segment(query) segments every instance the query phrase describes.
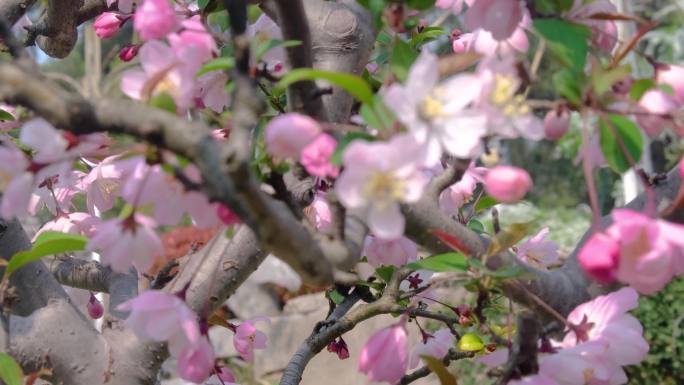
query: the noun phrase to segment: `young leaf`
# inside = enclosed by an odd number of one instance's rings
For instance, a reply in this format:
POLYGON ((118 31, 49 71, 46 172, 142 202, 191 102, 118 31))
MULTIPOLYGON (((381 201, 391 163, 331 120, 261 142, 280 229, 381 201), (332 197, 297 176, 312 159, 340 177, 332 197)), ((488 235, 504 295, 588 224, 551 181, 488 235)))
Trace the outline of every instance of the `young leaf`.
POLYGON ((442 35, 446 35, 446 31, 445 31, 440 27, 426 27, 418 34, 413 37, 410 42, 410 46, 413 48, 419 48, 423 44, 431 41, 442 35))
POLYGON ((395 270, 394 266, 383 266, 376 269, 376 274, 382 279, 386 282, 389 282, 390 279, 395 270))
POLYGON ((632 162, 636 163, 640 160, 643 149, 643 138, 639 127, 629 119, 619 115, 609 114, 600 119, 600 147, 607 162, 612 169, 619 173, 623 173, 629 169, 632 162))
POLYGON ((419 10, 426 10, 433 7, 435 4, 436 0, 407 0, 407 2, 408 6, 414 9, 419 10))
POLYGON ((453 252, 436 255, 408 264, 407 267, 416 270, 422 269, 437 272, 467 271, 468 266, 467 257, 461 253, 453 252))
POLYGON ((0 121, 14 121, 15 119, 13 115, 6 111, 2 109, 0 109, 0 121))
POLYGON ((21 368, 11 356, 3 352, 0 352, 0 379, 8 385, 22 385, 24 376, 23 372, 21 368))
POLYGON ((386 105, 381 95, 377 94, 374 97, 374 101, 373 105, 363 104, 360 110, 360 114, 367 125, 373 128, 380 129, 391 129, 396 118, 394 114, 386 105))
POLYGON ((177 109, 175 102, 173 98, 169 93, 165 92, 160 93, 152 96, 149 101, 149 105, 156 108, 170 112, 174 114, 176 113, 177 109))
POLYGON ((579 73, 584 71, 588 49, 588 39, 591 35, 591 31, 585 26, 572 23, 558 19, 536 19, 534 22, 534 28, 546 42, 549 48, 564 65, 579 73))
POLYGON ((222 71, 230 69, 235 66, 235 59, 231 57, 220 57, 207 63, 197 72, 196 76, 201 76, 209 72, 221 70, 222 71))
POLYGON ((630 98, 635 101, 637 101, 649 90, 657 86, 653 79, 644 78, 646 79, 639 79, 633 82, 632 86, 630 90, 630 98))
POLYGON ((452 249, 460 252, 467 256, 471 256, 471 251, 460 239, 445 232, 444 231, 435 229, 436 230, 430 230, 431 233, 452 249))
POLYGON ((418 56, 418 52, 407 43, 397 38, 390 60, 390 68, 400 81, 405 81, 408 75, 411 66, 418 56))
POLYGON ((339 305, 344 300, 344 296, 336 290, 332 290, 327 292, 328 297, 332 300, 335 305, 339 305))
POLYGON ((9 261, 5 275, 8 277, 15 271, 26 264, 34 261, 46 256, 62 253, 80 251, 84 250, 88 240, 87 238, 80 235, 56 232, 52 231, 47 231, 40 234, 34 243, 31 250, 23 251, 16 253, 9 261))
POLYGON ((346 135, 339 141, 335 150, 332 155, 330 160, 331 164, 336 165, 341 165, 343 160, 343 154, 345 149, 349 144, 355 140, 375 141, 376 138, 373 136, 364 132, 351 132, 346 135))
POLYGON ((482 350, 485 346, 483 342, 479 336, 473 333, 467 333, 462 336, 458 342, 457 346, 461 351, 465 351, 474 352, 482 350))
POLYGON ((555 73, 552 77, 552 83, 561 96, 565 97, 568 101, 574 105, 581 105, 583 96, 584 78, 582 74, 578 74, 569 69, 565 69, 555 73))
POLYGON ((486 195, 479 199, 479 200, 475 206, 475 212, 478 213, 494 206, 499 203, 493 197, 486 195))
POLYGON ((427 366, 432 372, 436 374, 439 380, 441 385, 458 385, 456 378, 453 374, 449 372, 443 362, 440 360, 431 356, 423 355, 419 357, 425 362, 427 366))
POLYGON ((492 238, 487 251, 487 255, 491 256, 496 255, 516 244, 527 235, 532 227, 532 223, 516 223, 507 227, 498 233, 492 238))
POLYGON ((347 73, 318 70, 307 68, 299 68, 290 71, 282 78, 278 84, 278 88, 286 88, 292 84, 300 81, 321 79, 329 82, 343 89, 360 101, 364 103, 373 104, 373 93, 369 85, 361 77, 347 73))

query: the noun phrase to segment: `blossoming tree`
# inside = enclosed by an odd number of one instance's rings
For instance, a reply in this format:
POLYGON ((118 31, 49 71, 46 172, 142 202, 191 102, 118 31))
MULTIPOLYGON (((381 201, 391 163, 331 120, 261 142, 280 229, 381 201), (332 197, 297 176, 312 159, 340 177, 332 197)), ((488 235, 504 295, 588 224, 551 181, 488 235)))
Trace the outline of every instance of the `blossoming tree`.
POLYGON ((225 320, 215 311, 271 253, 288 264, 307 284, 329 291, 331 311, 301 344, 282 374, 281 385, 298 385, 312 356, 321 353, 351 358, 343 334, 380 313, 396 315, 396 322, 372 335, 355 361, 370 380, 404 385, 435 371, 443 385, 457 383, 445 366, 453 360, 474 360, 492 366, 496 383, 566 385, 627 383, 623 366, 641 363, 649 349, 639 321, 629 314, 640 296, 656 293, 684 271, 684 197, 679 169, 658 177, 640 172, 644 195, 601 219, 594 172, 605 165, 618 174, 640 169, 646 139, 666 131, 682 134, 679 111, 684 103, 684 67, 662 63, 634 48, 655 23, 619 11, 609 0, 197 0, 54 0, 41 5, 32 0, 0 0, 0 218, 2 352, 0 356, 0 378, 7 384, 33 383, 38 376, 57 384, 156 384, 163 360, 174 356, 180 378, 197 384, 235 384, 235 376, 215 354, 207 332, 211 325, 232 330, 235 349, 246 363, 269 342, 259 326, 269 319, 225 320), (495 148, 507 139, 558 140, 570 130, 571 117, 581 124, 581 159, 594 225, 570 255, 561 257, 546 228, 534 235, 524 223, 501 228, 495 216, 490 232, 477 221, 496 205, 520 202, 535 186, 529 172, 497 159, 495 148), (27 47, 36 45, 42 54, 61 59, 71 53, 84 29, 106 40, 132 28, 135 37, 119 50, 118 62, 131 62, 117 80, 120 96, 83 96, 45 76, 27 47), (165 251, 159 234, 190 221, 196 228, 220 229, 204 247, 195 247, 176 265, 150 270, 165 251), (477 296, 475 302, 456 306, 436 301, 430 292, 438 280, 458 280, 477 296), (500 318, 487 316, 501 294, 520 304, 500 318), (30 241, 21 221, 30 216, 48 218, 30 241), (637 77, 626 59, 636 55, 651 67, 651 75, 637 77), (65 286, 91 291, 81 305, 67 294, 65 286), (423 340, 408 347, 407 329, 417 327, 423 340), (544 100, 530 97, 541 83, 552 85, 544 100), (364 261, 376 270, 371 277, 361 275, 357 263, 364 261), (551 67, 551 80, 537 75, 541 60, 551 67), (97 253, 99 262, 70 257, 82 252, 97 253), (618 35, 618 24, 634 26, 634 35, 618 35), (105 316, 101 331, 94 328, 91 319, 105 316), (107 293, 107 310, 94 294, 107 293), (448 40, 449 52, 436 49, 448 40), (422 328, 428 320, 439 327, 422 328))

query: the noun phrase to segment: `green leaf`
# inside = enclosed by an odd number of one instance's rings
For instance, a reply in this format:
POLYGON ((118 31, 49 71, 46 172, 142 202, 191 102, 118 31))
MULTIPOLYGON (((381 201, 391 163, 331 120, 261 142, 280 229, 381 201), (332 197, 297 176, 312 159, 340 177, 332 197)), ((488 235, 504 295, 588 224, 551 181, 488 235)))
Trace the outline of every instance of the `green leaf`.
POLYGON ((84 250, 88 240, 87 238, 80 235, 56 232, 54 231, 47 231, 40 234, 34 243, 31 250, 23 251, 16 253, 10 260, 5 274, 9 277, 12 273, 24 265, 46 256, 62 253, 80 251, 84 250))
POLYGON ((485 346, 481 338, 477 335, 473 333, 467 333, 462 336, 458 342, 457 346, 458 346, 459 350, 464 351, 470 351, 474 352, 482 350, 485 346))
POLYGON ((216 71, 220 70, 222 71, 226 70, 231 69, 235 66, 235 59, 231 57, 220 57, 207 63, 197 72, 196 76, 198 77, 212 71, 216 71))
POLYGON ((395 270, 394 266, 383 266, 376 269, 376 274, 382 279, 386 282, 389 282, 390 279, 395 270))
POLYGON ((561 96, 565 97, 568 101, 574 105, 581 105, 582 103, 584 83, 584 75, 576 73, 569 69, 565 69, 555 73, 552 78, 552 82, 554 87, 559 93, 561 96))
POLYGON ((544 15, 554 15, 559 14, 571 8, 573 4, 573 0, 534 0, 534 8, 537 13, 544 15))
POLYGON ((0 121, 14 121, 15 119, 13 115, 8 112, 4 110, 0 109, 0 121))
POLYGON ((0 379, 8 385, 22 385, 24 376, 23 372, 21 368, 12 357, 5 353, 0 352, 0 379))
POLYGON ((339 305, 344 300, 344 296, 341 294, 336 290, 335 290, 328 291, 328 297, 332 300, 335 305, 339 305))
POLYGON ((373 17, 373 20, 377 30, 381 30, 382 20, 382 14, 384 10, 385 4, 385 0, 357 0, 357 2, 369 10, 370 10, 373 17))
POLYGON ((360 101, 364 103, 373 104, 373 93, 369 85, 361 77, 347 73, 317 70, 306 68, 299 68, 290 71, 282 78, 278 84, 278 88, 286 88, 292 84, 301 81, 322 79, 331 83, 343 89, 360 101))
POLYGON ((467 227, 472 230, 479 234, 481 234, 485 232, 485 230, 484 226, 481 222, 476 219, 472 219, 468 222, 467 227))
POLYGON ((627 64, 628 65, 623 65, 613 69, 605 70, 601 68, 592 73, 592 79, 595 95, 601 95, 611 90, 614 84, 629 77, 632 72, 631 66, 627 64))
POLYGON ((414 48, 418 48, 423 44, 436 39, 437 37, 448 34, 440 27, 426 27, 418 34, 413 37, 410 42, 410 46, 414 48))
POLYGON ((458 385, 456 377, 451 373, 448 370, 444 364, 441 360, 433 357, 425 355, 421 355, 420 357, 431 371, 436 374, 439 380, 441 385, 458 385))
POLYGON ((646 78, 647 79, 639 79, 633 82, 632 86, 630 90, 630 98, 635 101, 637 101, 649 90, 657 86, 654 80, 646 78))
POLYGON ((174 114, 177 112, 177 108, 175 102, 173 98, 169 93, 165 92, 161 92, 151 97, 149 101, 149 105, 156 108, 170 112, 174 114))
POLYGON ((405 81, 408 75, 411 66, 418 57, 419 53, 403 40, 397 39, 390 58, 390 68, 400 81, 405 81))
POLYGON ((332 155, 330 160, 331 164, 336 165, 341 165, 343 161, 343 155, 344 151, 349 144, 355 140, 375 141, 377 139, 371 135, 364 132, 350 132, 343 137, 338 143, 336 148, 332 155))
POLYGON ((583 72, 585 66, 588 49, 588 40, 591 36, 591 31, 585 26, 568 22, 558 19, 534 19, 534 28, 546 42, 549 48, 564 65, 573 69, 577 72, 583 72))
POLYGON ((263 55, 272 49, 281 46, 284 48, 296 46, 303 44, 298 40, 286 40, 274 39, 270 39, 258 45, 255 50, 255 58, 257 63, 262 60, 263 55))
POLYGON ((370 127, 382 130, 391 129, 396 119, 394 113, 387 106, 384 102, 384 100, 380 94, 376 94, 374 97, 374 103, 371 105, 364 103, 360 110, 360 114, 366 124, 370 127))
POLYGON ((478 213, 494 206, 499 203, 493 197, 486 195, 479 199, 479 200, 475 206, 475 212, 478 213))
POLYGON ((433 7, 436 1, 437 0, 407 0, 407 3, 409 7, 417 10, 426 10, 433 7))
POLYGON ((437 272, 467 271, 468 267, 468 260, 466 256, 457 252, 452 252, 431 256, 407 265, 408 268, 416 270, 422 269, 437 272))
POLYGON ((643 138, 639 127, 629 119, 621 115, 608 114, 605 118, 601 118, 600 123, 600 146, 604 156, 610 167, 618 173, 622 173, 626 171, 630 168, 630 161, 627 155, 619 143, 618 138, 622 141, 626 150, 634 163, 640 160, 643 149, 643 138))
POLYGON ((496 255, 516 244, 528 234, 532 227, 532 222, 526 223, 515 223, 510 225, 503 229, 492 238, 487 251, 487 255, 491 256, 496 255))

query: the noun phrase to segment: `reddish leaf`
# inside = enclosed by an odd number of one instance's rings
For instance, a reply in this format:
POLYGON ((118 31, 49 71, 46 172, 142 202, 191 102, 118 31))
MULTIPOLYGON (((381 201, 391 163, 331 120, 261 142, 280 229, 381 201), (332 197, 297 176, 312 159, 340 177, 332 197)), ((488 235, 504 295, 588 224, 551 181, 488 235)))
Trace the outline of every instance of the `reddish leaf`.
POLYGON ((452 249, 460 252, 467 256, 471 256, 472 252, 461 240, 456 237, 449 234, 441 230, 434 229, 429 231, 431 233, 452 249))

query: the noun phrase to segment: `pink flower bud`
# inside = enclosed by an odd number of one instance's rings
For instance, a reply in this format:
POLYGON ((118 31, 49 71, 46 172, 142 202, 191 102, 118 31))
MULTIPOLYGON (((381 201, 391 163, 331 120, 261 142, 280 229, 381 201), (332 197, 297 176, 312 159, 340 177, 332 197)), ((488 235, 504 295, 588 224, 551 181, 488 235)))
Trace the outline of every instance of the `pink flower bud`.
POLYGON ((183 349, 178 358, 177 369, 179 375, 182 379, 196 383, 202 383, 208 378, 214 369, 215 361, 215 357, 213 349, 211 345, 207 339, 203 337, 194 344, 192 344, 183 349))
POLYGON ((684 182, 684 158, 680 161, 679 168, 679 173, 680 177, 684 182))
POLYGON ((319 135, 321 130, 319 124, 313 119, 305 115, 297 113, 288 113, 275 118, 265 127, 265 138, 266 148, 273 157, 280 159, 290 158, 294 159, 298 159, 303 149, 319 135))
POLYGON ((228 207, 221 203, 217 204, 217 215, 222 222, 227 225, 232 225, 241 223, 240 218, 231 211, 228 207))
POLYGON ((128 62, 135 58, 137 55, 141 45, 129 45, 125 47, 124 47, 120 50, 119 55, 120 60, 125 61, 123 62, 128 62))
POLYGON ((322 133, 312 142, 303 148, 301 154, 300 161, 310 175, 321 177, 323 178, 328 177, 334 178, 338 176, 340 168, 331 164, 331 158, 338 142, 330 135, 322 133))
POLYGON ((487 193, 498 201, 506 203, 513 203, 522 199, 532 187, 532 179, 526 171, 520 168, 511 166, 498 166, 488 171, 485 180, 485 188, 487 193))
POLYGON ((105 12, 96 18, 93 27, 97 36, 101 38, 108 38, 116 34, 128 18, 124 18, 120 15, 116 13, 112 12, 105 12))
POLYGON ((218 372, 217 375, 220 380, 227 384, 230 383, 235 383, 236 380, 234 375, 231 370, 226 367, 220 367, 218 372))
POLYGON ((568 110, 564 108, 559 108, 548 112, 544 120, 544 130, 546 138, 550 140, 557 140, 563 137, 568 131, 570 127, 570 119, 568 110))
POLYGON ((90 293, 90 298, 88 303, 86 307, 88 311, 89 316, 93 319, 98 319, 102 317, 104 313, 104 308, 101 302, 97 299, 93 293, 90 293))
POLYGON ((585 244, 582 248, 578 256, 579 263, 585 272, 594 280, 601 283, 609 283, 614 281, 617 275, 619 262, 619 244, 614 238, 602 233, 596 233, 585 244))
POLYGON ((141 38, 146 41, 162 38, 176 29, 178 25, 178 21, 173 8, 168 0, 144 0, 136 11, 134 18, 134 29, 139 33, 141 38))
POLYGON ((406 371, 408 365, 407 332, 403 322, 401 322, 392 326, 382 329, 374 334, 363 347, 360 355, 358 367, 359 371, 366 373, 371 381, 376 382, 388 382, 393 384, 399 381, 406 371))
POLYGON ((653 138, 660 134, 661 130, 671 124, 671 120, 664 116, 676 110, 678 106, 671 96, 660 90, 648 90, 641 98, 638 104, 644 113, 636 116, 637 124, 646 132, 649 137, 653 138))

